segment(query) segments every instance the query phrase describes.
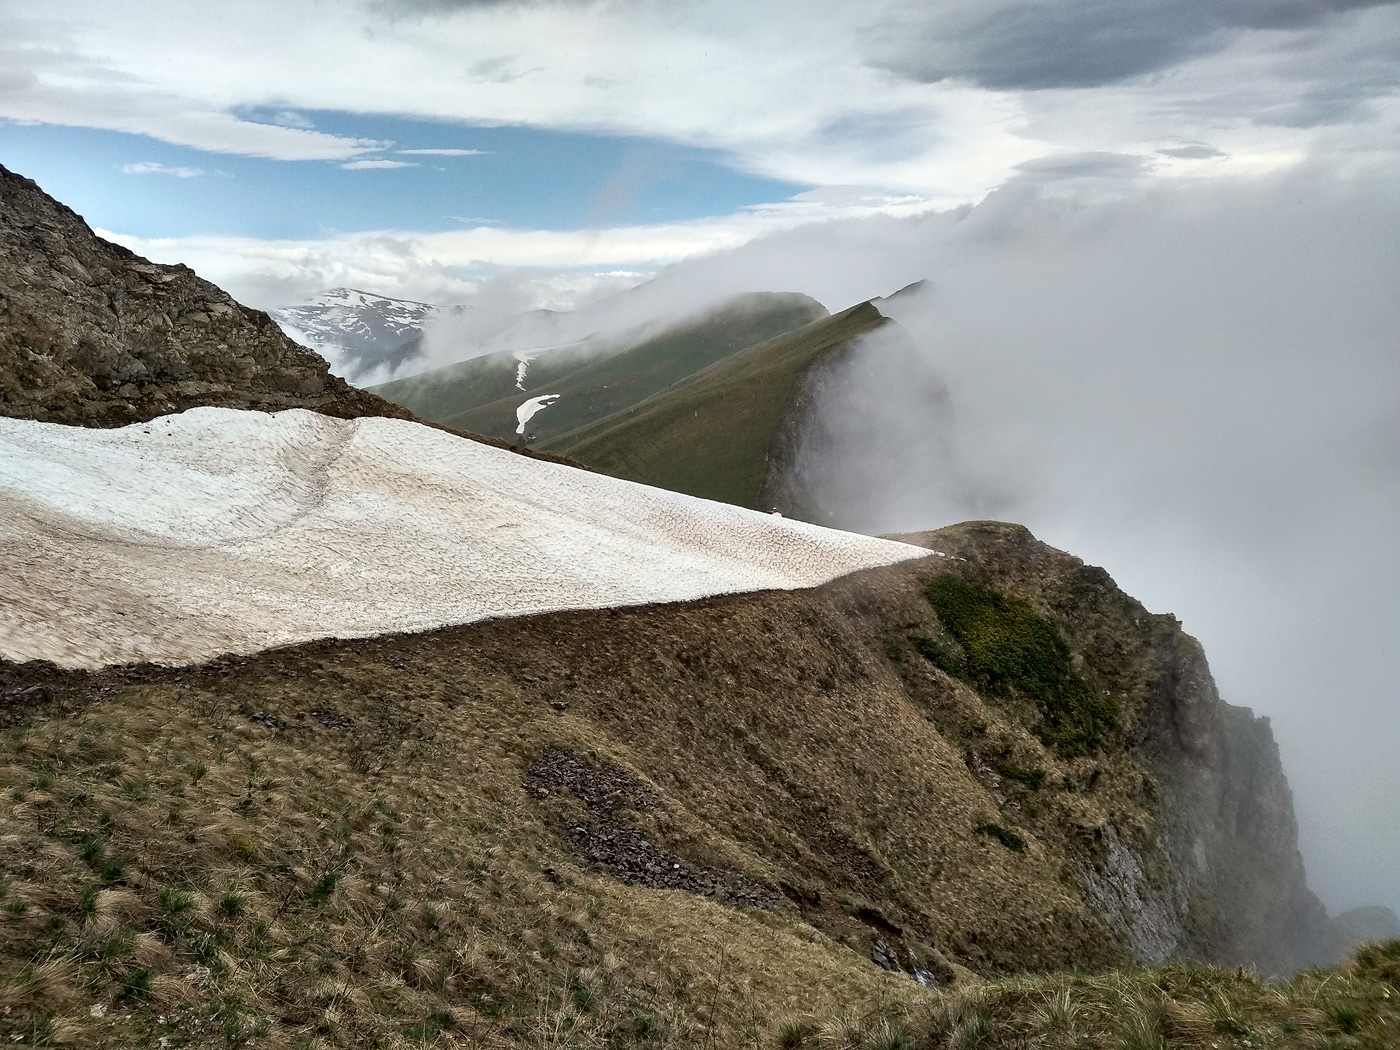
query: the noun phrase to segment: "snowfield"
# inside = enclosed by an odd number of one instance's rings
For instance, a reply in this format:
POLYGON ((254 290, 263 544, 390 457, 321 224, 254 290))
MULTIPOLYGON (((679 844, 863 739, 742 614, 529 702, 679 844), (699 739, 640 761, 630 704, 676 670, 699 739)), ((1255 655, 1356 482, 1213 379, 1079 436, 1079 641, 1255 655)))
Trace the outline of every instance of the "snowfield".
POLYGON ((813 586, 857 570, 931 555, 926 549, 814 526, 543 462, 412 423, 378 418, 343 421, 299 409, 275 414, 200 408, 115 430, 95 430, 0 417, 0 657, 90 668, 135 660, 179 664, 325 637, 354 638, 549 611, 677 601, 728 593, 813 586))

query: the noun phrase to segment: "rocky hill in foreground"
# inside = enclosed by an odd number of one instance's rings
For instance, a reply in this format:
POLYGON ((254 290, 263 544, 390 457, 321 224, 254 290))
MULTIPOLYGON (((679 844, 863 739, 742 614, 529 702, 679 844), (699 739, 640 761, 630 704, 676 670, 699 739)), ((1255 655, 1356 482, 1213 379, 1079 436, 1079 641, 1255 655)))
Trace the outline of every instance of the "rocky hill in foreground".
POLYGON ((132 1014, 131 1035, 198 1040, 221 1024, 249 1033, 317 1032, 330 1045, 385 1045, 426 1023, 490 1045, 550 1045, 538 1032, 563 1022, 617 1045, 648 1045, 635 1032, 669 1032, 677 1044, 741 1045, 796 1011, 838 1012, 1003 973, 1111 968, 1178 957, 1288 971, 1330 956, 1326 915, 1303 881, 1287 788, 1266 723, 1219 701, 1199 648, 1170 617, 1148 614, 1104 574, 1006 524, 974 523, 919 537, 949 554, 856 574, 812 590, 748 594, 673 605, 549 614, 362 641, 325 641, 178 669, 136 665, 84 673, 31 662, 0 669, 0 698, 12 730, 0 755, 0 781, 13 803, 0 817, 0 849, 7 874, 2 965, 13 979, 31 959, 50 959, 48 1014, 96 1039, 111 1026, 86 1015, 92 1001, 132 1014))
POLYGON ((408 418, 408 411, 329 376, 325 360, 288 339, 266 314, 243 306, 186 267, 154 264, 95 235, 80 216, 48 196, 35 183, 0 166, 0 414, 78 425, 121 426, 202 404, 271 411, 300 406, 343 417, 378 415, 408 418))

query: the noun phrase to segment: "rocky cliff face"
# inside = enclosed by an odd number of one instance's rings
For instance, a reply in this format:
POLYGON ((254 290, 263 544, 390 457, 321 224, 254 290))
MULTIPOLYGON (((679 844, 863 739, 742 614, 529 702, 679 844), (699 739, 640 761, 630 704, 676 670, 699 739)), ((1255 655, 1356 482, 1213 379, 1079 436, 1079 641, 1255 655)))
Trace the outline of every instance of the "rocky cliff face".
POLYGON ((184 266, 157 265, 96 236, 82 218, 44 193, 34 182, 0 167, 0 414, 86 426, 120 426, 202 404, 271 411, 299 406, 343 417, 375 415, 409 418, 407 410, 329 376, 325 360, 287 338, 266 314, 243 306, 184 266))
MULTIPOLYGON (((1251 963, 1268 972, 1288 972, 1304 965, 1332 961, 1342 950, 1321 903, 1307 887, 1290 792, 1267 719, 1221 701, 1200 646, 1171 616, 1151 614, 1115 586, 1107 573, 1034 540, 1024 528, 996 523, 974 523, 916 538, 961 556, 960 573, 1027 602, 1061 630, 1075 666, 1090 687, 1113 700, 1118 716, 1105 762, 1089 776, 1113 778, 1089 819, 1070 818, 1059 830, 1083 846, 1070 860, 1090 905, 1144 962, 1184 957, 1227 963, 1251 963)), ((1072 779, 1082 758, 1061 764, 1072 779)))

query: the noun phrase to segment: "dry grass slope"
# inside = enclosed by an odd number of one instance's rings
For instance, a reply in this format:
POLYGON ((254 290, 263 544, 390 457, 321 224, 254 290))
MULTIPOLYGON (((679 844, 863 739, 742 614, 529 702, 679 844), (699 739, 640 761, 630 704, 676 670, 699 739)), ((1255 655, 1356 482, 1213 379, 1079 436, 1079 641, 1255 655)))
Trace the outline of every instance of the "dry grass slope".
MULTIPOLYGON (((348 1047, 475 1046, 1041 1046, 1054 1018, 1079 1018, 1063 1046, 1153 1046, 1177 1008, 1196 1019, 1219 990, 1249 1033, 1337 1035, 1331 1046, 1366 1046, 1386 998, 1373 978, 1342 973, 1288 986, 1297 1010, 1272 1028, 1254 1010, 1280 987, 1223 970, 1103 971, 1132 962, 1128 941, 1088 905, 1078 865, 1093 861, 1095 828, 1153 833, 1155 774, 1124 741, 1149 728, 1160 618, 1131 629, 1132 600, 1085 605, 1116 625, 1113 692, 1123 692, 1118 734, 1098 749, 1065 756, 1037 737, 1035 700, 1012 691, 983 694, 920 655, 910 638, 955 642, 925 594, 931 580, 978 565, 933 557, 803 592, 745 595, 675 606, 556 614, 362 642, 318 643, 190 668, 131 667, 91 675, 34 665, 0 667, 0 714, 12 724, 0 746, 0 1038, 27 1045, 348 1047), (1119 1032, 1129 1001, 1162 1024, 1119 1032), (946 990, 937 994, 871 961, 934 977, 946 990), (1098 976, 995 977, 1079 968, 1098 976)), ((1069 604, 1050 609, 1030 585, 1019 597, 1051 615, 1095 681, 1094 626, 1069 604)), ((982 525, 935 536, 948 549, 1013 563, 1001 530, 982 525)), ((1088 571, 1022 540, 1022 557, 1042 557, 1039 586, 1088 571)))
POLYGON ((1098 975, 1058 974, 969 983, 953 991, 932 994, 866 1015, 799 1016, 790 1019, 780 1028, 779 1045, 785 1048, 820 1047, 840 1050, 1112 1050, 1388 1050, 1400 1044, 1400 941, 1362 946, 1353 960, 1334 969, 1307 971, 1291 979, 1263 979, 1243 969, 1177 965, 1119 971, 1098 975))

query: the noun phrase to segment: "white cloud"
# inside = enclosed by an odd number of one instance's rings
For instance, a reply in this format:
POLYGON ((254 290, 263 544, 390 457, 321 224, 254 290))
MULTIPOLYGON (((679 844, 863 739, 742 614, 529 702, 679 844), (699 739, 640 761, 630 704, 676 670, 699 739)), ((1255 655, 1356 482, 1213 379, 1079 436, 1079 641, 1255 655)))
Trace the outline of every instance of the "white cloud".
MULTIPOLYGON (((1394 6, 1317 20, 1306 33, 1241 29, 1188 53, 1168 70, 1091 89, 993 90, 957 78, 926 82, 881 67, 888 40, 954 19, 967 30, 963 0, 772 3, 756 9, 733 0, 706 0, 681 7, 653 0, 617 5, 467 5, 422 17, 385 18, 382 4, 326 5, 307 0, 209 0, 196 29, 177 0, 149 0, 133 18, 131 5, 107 0, 55 0, 24 20, 10 19, 0 116, 132 130, 204 149, 283 158, 354 160, 385 144, 317 132, 287 115, 327 110, 651 136, 724 150, 746 171, 812 184, 854 184, 899 189, 945 200, 975 200, 1011 175, 1016 164, 1049 153, 1106 150, 1149 154, 1184 141, 1209 141, 1243 172, 1284 165, 1303 157, 1400 142, 1400 131, 1382 101, 1394 94, 1394 53, 1400 25, 1394 6), (279 113, 268 125, 236 118, 246 106, 279 113)), ((1162 165, 1158 175, 1190 175, 1189 166, 1162 165)))
POLYGON ((314 123, 303 115, 290 110, 283 110, 274 114, 271 118, 271 123, 282 126, 309 130, 314 128, 314 123))
POLYGON ((204 169, 182 166, 169 166, 156 162, 137 162, 124 165, 120 170, 125 174, 163 174, 181 178, 192 178, 205 175, 204 169))
POLYGON ((341 164, 340 167, 346 170, 394 169, 420 166, 415 163, 378 158, 360 159, 341 164))
POLYGON ((428 302, 455 302, 472 293, 483 270, 520 269, 543 273, 614 270, 647 271, 678 261, 730 250, 770 233, 843 219, 917 216, 936 210, 937 202, 914 196, 889 197, 843 187, 802 194, 789 201, 747 209, 732 215, 676 223, 569 230, 524 229, 482 226, 445 232, 375 231, 310 240, 272 240, 226 236, 145 238, 103 230, 101 235, 159 262, 186 264, 248 304, 269 309, 294 303, 324 288, 343 286, 367 288, 386 295, 428 302))
POLYGON ((422 148, 420 149, 404 149, 393 151, 399 154, 412 155, 458 156, 466 156, 485 155, 488 151, 469 149, 441 148, 422 148))

